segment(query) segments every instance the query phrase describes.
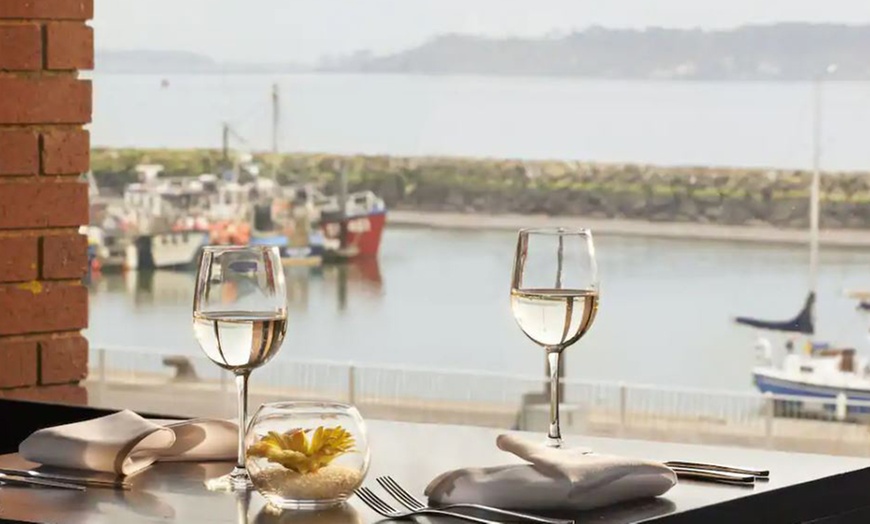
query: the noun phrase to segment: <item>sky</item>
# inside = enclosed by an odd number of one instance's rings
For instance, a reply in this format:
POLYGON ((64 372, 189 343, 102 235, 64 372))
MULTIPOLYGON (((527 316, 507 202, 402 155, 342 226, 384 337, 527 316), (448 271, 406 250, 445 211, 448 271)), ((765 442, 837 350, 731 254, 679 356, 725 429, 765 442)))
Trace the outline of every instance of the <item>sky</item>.
POLYGON ((539 36, 597 25, 608 27, 635 27, 727 28, 741 25, 787 21, 870 23, 870 0, 145 0, 96 0, 95 29, 98 49, 165 49, 192 51, 208 55, 220 61, 271 62, 314 62, 323 56, 348 54, 363 49, 383 54, 411 47, 442 33, 456 32, 498 36, 539 36))

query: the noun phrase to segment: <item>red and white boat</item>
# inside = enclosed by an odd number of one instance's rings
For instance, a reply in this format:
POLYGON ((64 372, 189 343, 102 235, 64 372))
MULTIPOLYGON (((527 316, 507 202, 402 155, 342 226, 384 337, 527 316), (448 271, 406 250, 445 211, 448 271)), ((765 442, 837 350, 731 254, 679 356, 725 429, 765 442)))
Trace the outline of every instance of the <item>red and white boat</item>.
POLYGON ((387 219, 387 206, 382 199, 370 191, 363 191, 347 195, 343 213, 338 196, 327 196, 308 186, 297 193, 297 198, 302 196, 313 211, 313 221, 320 224, 320 228, 323 233, 326 258, 349 260, 359 258, 368 258, 377 256, 387 219))

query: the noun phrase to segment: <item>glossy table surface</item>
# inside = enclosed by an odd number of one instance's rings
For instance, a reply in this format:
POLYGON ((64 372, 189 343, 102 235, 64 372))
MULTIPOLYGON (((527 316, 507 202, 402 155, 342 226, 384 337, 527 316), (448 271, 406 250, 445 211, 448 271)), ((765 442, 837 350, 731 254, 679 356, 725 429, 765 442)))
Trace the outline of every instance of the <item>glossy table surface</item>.
MULTIPOLYGON (((600 438, 568 437, 569 445, 586 446, 600 452, 662 460, 693 460, 768 468, 772 471, 770 481, 748 488, 683 481, 662 497, 574 515, 578 522, 622 523, 646 521, 663 522, 802 522, 856 510, 870 504, 870 459, 772 452, 757 450, 600 438)), ((132 491, 93 489, 83 492, 33 488, 0 487, 0 518, 12 521, 74 523, 162 522, 247 524, 252 523, 347 524, 379 521, 379 517, 353 497, 345 507, 319 512, 287 512, 276 514, 267 509, 261 496, 254 492, 247 496, 207 491, 202 481, 226 473, 232 465, 224 463, 176 464, 163 462, 132 478, 132 491)), ((389 474, 413 492, 421 494, 428 481, 445 470, 465 466, 490 466, 517 460, 495 448, 495 438, 501 431, 474 427, 369 421, 369 431, 372 448, 372 465, 365 485, 375 486, 374 477, 389 474)), ((543 438, 532 433, 530 438, 543 438)))

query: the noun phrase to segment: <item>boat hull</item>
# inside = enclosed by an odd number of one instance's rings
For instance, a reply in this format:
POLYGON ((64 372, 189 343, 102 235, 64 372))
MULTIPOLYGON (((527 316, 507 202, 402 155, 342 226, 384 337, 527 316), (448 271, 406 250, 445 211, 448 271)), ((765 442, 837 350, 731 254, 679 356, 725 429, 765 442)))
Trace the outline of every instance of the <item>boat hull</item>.
POLYGON ((138 237, 127 247, 126 269, 176 269, 194 266, 203 247, 207 245, 209 240, 209 232, 195 231, 163 233, 149 236, 145 235, 138 237))
POLYGON ((282 260, 282 264, 286 266, 317 266, 321 264, 325 250, 323 244, 314 237, 309 245, 303 246, 291 246, 287 237, 281 234, 267 235, 253 235, 250 241, 250 245, 261 245, 277 247, 282 260))
MULTIPOLYGON (((761 392, 776 395, 807 397, 816 398, 820 400, 830 400, 831 402, 822 402, 823 408, 829 411, 835 410, 836 399, 842 392, 848 400, 853 401, 870 402, 870 389, 862 389, 846 387, 829 386, 820 384, 815 384, 797 379, 775 376, 758 369, 753 374, 753 381, 755 385, 761 392)), ((870 413, 870 407, 863 407, 849 406, 848 413, 870 413)), ((800 401, 789 401, 788 402, 801 405, 800 401)))
MULTIPOLYGON (((386 222, 386 211, 379 211, 369 214, 349 217, 345 219, 347 230, 347 246, 343 251, 348 259, 377 257, 382 235, 386 222)), ((337 218, 324 218, 321 225, 325 238, 340 240, 342 227, 342 220, 337 218)))

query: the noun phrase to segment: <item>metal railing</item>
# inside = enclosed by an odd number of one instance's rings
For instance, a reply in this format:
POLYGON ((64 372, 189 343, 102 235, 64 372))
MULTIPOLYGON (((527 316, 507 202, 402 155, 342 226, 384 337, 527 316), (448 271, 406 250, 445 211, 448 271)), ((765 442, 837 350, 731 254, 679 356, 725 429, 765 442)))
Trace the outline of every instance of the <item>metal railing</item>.
MULTIPOLYGON (((687 442, 720 443, 790 450, 870 456, 870 403, 841 395, 836 399, 696 389, 568 379, 564 381, 563 430, 567 434, 614 435, 687 442)), ((471 424, 540 431, 547 426, 546 379, 495 373, 428 369, 281 358, 256 371, 251 384, 252 399, 262 401, 283 398, 335 398, 358 405, 366 416, 428 422, 471 424)), ((89 389, 98 402, 110 404, 122 395, 153 411, 166 411, 182 399, 188 402, 187 408, 200 410, 216 404, 228 409, 222 413, 231 415, 232 376, 201 356, 186 356, 151 349, 105 347, 92 350, 89 389)))

